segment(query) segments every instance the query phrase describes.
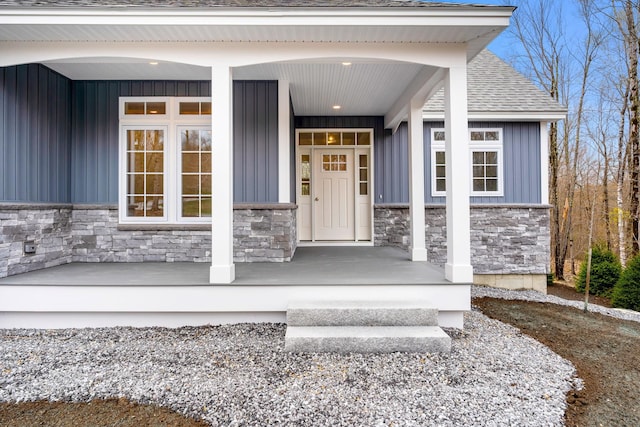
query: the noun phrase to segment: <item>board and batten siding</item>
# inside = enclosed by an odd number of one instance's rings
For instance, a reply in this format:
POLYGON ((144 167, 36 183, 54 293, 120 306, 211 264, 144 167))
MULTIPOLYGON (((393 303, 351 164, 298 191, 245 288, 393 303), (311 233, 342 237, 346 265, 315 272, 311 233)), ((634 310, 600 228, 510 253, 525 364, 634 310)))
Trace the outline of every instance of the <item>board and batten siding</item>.
POLYGON ((119 100, 120 96, 210 96, 210 81, 125 81, 109 80, 107 81, 72 81, 72 103, 73 107, 72 122, 73 131, 71 167, 72 187, 72 203, 118 203, 119 100))
MULTIPOLYGON (((118 98, 122 96, 166 96, 189 97, 210 96, 210 81, 74 81, 72 90, 73 110, 72 201, 76 203, 118 203, 118 158, 119 124, 118 98)), ((234 202, 277 202, 277 81, 234 81, 234 202)))
POLYGON ((258 203, 265 202, 278 203, 278 81, 234 81, 233 90, 233 134, 234 142, 233 146, 234 164, 234 203, 258 203))
MULTIPOLYGON (((408 134, 408 127, 406 122, 401 123, 395 133, 383 128, 383 117, 350 117, 329 116, 325 117, 296 117, 296 128, 374 128, 374 161, 375 203, 409 203, 408 134)), ((540 137, 539 122, 469 122, 469 128, 500 128, 503 132, 504 197, 484 197, 476 196, 469 198, 472 204, 536 204, 541 202, 540 137)), ((425 160, 425 204, 445 204, 445 198, 431 196, 431 128, 444 128, 443 122, 424 122, 425 160)))
MULTIPOLYGON (((503 155, 504 197, 482 197, 476 196, 469 198, 472 204, 536 204, 541 202, 540 137, 539 122, 469 122, 469 128, 500 128, 503 132, 503 155)), ((403 121, 395 133, 385 129, 383 147, 376 147, 376 203, 409 203, 408 138, 408 124, 403 121)), ((444 128, 443 122, 424 122, 425 158, 425 204, 445 204, 445 198, 431 196, 431 128, 444 128)))
MULTIPOLYGON (((540 124, 536 122, 469 122, 469 128, 498 128, 503 130, 503 196, 497 197, 474 196, 470 198, 472 204, 541 204, 541 175, 540 124)), ((445 197, 432 197, 431 192, 431 128, 444 128, 444 122, 425 122, 424 127, 425 151, 425 162, 427 166, 425 174, 425 203, 445 203, 445 197)))
POLYGON ((65 77, 39 64, 30 64, 0 68, 0 201, 17 202, 68 203, 71 199, 69 166, 71 133, 70 124, 70 81, 65 77))

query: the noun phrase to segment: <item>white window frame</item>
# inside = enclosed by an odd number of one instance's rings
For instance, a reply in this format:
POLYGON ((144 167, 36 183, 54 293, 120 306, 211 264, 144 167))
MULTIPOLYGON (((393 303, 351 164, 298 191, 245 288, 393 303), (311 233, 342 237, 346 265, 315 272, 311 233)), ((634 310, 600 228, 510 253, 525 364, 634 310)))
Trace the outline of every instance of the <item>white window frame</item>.
MULTIPOLYGON (((500 128, 470 128, 468 133, 469 149, 469 157, 470 179, 469 183, 470 187, 470 195, 478 197, 500 197, 504 196, 504 175, 503 152, 504 143, 503 140, 503 130, 500 128), (489 151, 497 152, 497 175, 497 191, 473 191, 473 152, 487 152, 489 151), (471 132, 498 132, 498 140, 494 141, 471 141, 471 132)), ((435 141, 435 132, 444 132, 444 128, 431 128, 431 193, 433 197, 446 197, 446 191, 436 191, 436 153, 445 150, 445 145, 444 141, 435 141)))
POLYGON ((180 129, 191 126, 199 128, 211 128, 211 115, 179 115, 179 102, 211 102, 211 97, 151 97, 119 97, 119 104, 119 211, 119 223, 124 224, 173 224, 198 223, 207 224, 211 222, 211 217, 182 217, 181 194, 181 158, 180 129), (164 184, 163 188, 164 210, 164 217, 128 217, 127 200, 127 148, 126 131, 137 128, 146 129, 166 129, 164 148, 164 184), (166 102, 166 114, 126 115, 124 111, 125 102, 166 102))

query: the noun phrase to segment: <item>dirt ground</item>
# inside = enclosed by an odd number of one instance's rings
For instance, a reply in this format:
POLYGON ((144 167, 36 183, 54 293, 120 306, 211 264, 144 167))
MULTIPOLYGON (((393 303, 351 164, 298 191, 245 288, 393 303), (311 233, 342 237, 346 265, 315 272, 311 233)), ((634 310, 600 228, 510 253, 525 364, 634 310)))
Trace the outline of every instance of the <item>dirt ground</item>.
POLYGON ((485 315, 513 325, 549 347, 564 358, 572 361, 584 383, 584 390, 570 392, 567 396, 568 407, 565 416, 567 426, 640 426, 640 387, 640 323, 624 321, 594 313, 587 313, 570 307, 522 301, 509 301, 484 298, 474 300, 473 304, 481 309, 485 315))
POLYGON ((0 426, 11 427, 32 427, 36 426, 57 427, 91 427, 95 426, 110 427, 140 427, 144 426, 155 427, 205 427, 206 423, 188 418, 164 408, 147 405, 134 404, 124 399, 114 400, 97 400, 87 403, 49 402, 44 401, 13 404, 0 403, 0 426))
MULTIPOLYGON (((573 362, 585 384, 584 390, 569 393, 567 397, 568 407, 566 414, 566 426, 640 426, 640 387, 640 324, 618 320, 596 314, 557 305, 483 298, 474 300, 474 304, 490 317, 512 324, 549 347, 563 357, 573 362)), ((0 404, 0 425, 9 427, 54 426, 68 427, 87 426, 161 426, 198 427, 206 425, 165 409, 146 405, 139 405, 121 400, 99 400, 88 403, 34 402, 15 404, 0 404)), ((565 298, 582 300, 583 296, 567 286, 555 285, 549 288, 549 293, 565 298)), ((605 305, 606 300, 597 302, 605 305)))

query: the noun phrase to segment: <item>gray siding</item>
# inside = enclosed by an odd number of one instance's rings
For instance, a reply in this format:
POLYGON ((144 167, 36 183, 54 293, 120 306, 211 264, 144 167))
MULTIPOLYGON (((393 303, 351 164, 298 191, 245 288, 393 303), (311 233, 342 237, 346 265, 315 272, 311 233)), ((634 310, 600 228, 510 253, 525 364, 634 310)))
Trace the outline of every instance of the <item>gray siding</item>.
POLYGON ((0 201, 47 202, 70 202, 70 181, 68 160, 70 153, 70 81, 66 78, 39 64, 24 65, 0 68, 0 201))
MULTIPOLYGON (((503 132, 504 197, 471 197, 470 201, 475 204, 516 203, 540 203, 541 197, 540 179, 541 174, 539 122, 470 122, 469 126, 473 128, 501 128, 503 132)), ((390 130, 385 130, 383 142, 376 140, 375 154, 376 158, 376 203, 408 203, 409 197, 408 148, 408 123, 403 122, 395 133, 391 134, 390 130)), ((425 202, 429 204, 445 204, 445 197, 431 197, 431 128, 444 128, 443 122, 424 122, 425 158, 425 202)))
POLYGON ((73 129, 71 165, 72 193, 72 203, 118 203, 118 156, 119 128, 118 97, 123 96, 210 96, 210 82, 206 81, 73 81, 72 86, 72 98, 73 106, 72 123, 73 129))
POLYGON ((375 147, 375 163, 376 203, 407 203, 409 199, 408 136, 408 127, 406 122, 402 122, 396 132, 392 134, 390 129, 385 129, 384 139, 380 145, 375 147))
MULTIPOLYGON (((540 203, 541 199, 540 140, 540 133, 539 122, 469 122, 469 128, 501 128, 503 132, 503 155, 504 197, 471 197, 471 203, 504 203, 509 204, 516 203, 540 203)), ((431 162, 431 152, 430 148, 431 128, 443 128, 445 124, 436 122, 425 122, 424 127, 425 151, 425 203, 445 203, 445 197, 431 197, 431 174, 430 170, 431 162)))
POLYGON ((234 125, 234 202, 278 202, 278 90, 277 81, 234 81, 233 89, 234 125))

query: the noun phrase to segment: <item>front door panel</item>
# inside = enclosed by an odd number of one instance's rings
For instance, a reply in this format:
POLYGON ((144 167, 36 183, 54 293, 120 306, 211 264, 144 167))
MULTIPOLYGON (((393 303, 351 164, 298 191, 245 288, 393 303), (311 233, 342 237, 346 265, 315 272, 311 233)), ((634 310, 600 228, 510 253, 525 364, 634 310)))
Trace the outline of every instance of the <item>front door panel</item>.
POLYGON ((313 198, 315 240, 355 240, 354 213, 354 190, 353 149, 325 149, 314 152, 314 172, 315 182, 313 198))

